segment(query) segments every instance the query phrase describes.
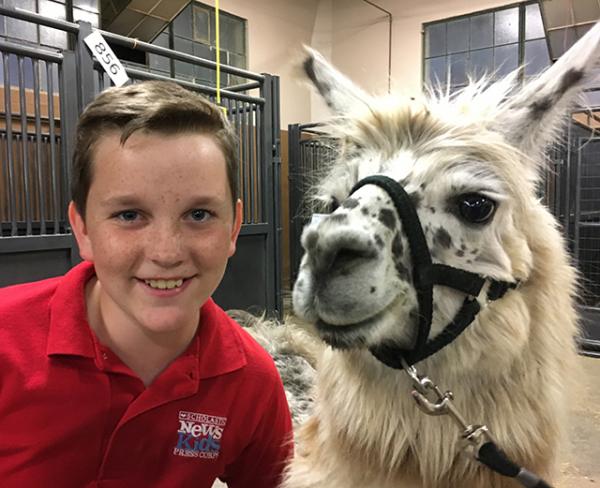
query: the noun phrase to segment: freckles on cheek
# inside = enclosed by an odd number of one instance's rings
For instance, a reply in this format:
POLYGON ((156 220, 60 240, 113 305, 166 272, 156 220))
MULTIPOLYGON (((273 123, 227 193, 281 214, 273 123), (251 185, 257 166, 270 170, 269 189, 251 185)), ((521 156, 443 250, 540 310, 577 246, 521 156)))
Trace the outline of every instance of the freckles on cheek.
POLYGON ((92 244, 95 256, 102 257, 106 260, 107 259, 114 260, 116 266, 116 262, 121 261, 132 253, 134 247, 137 241, 129 237, 125 238, 117 236, 117 232, 108 231, 97 235, 92 240, 92 244))
POLYGON ((189 248, 190 254, 194 256, 196 260, 206 262, 211 262, 215 260, 226 260, 229 251, 230 241, 227 236, 221 236, 219 239, 213 236, 211 237, 198 238, 196 242, 191 246, 189 248))

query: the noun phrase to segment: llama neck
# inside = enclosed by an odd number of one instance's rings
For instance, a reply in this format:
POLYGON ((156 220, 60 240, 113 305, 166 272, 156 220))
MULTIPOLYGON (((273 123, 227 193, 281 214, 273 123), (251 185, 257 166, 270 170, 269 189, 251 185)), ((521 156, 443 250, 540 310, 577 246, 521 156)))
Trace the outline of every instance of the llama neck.
MULTIPOLYGON (((558 399, 563 394, 531 365, 536 353, 530 342, 531 315, 536 313, 527 307, 521 295, 513 294, 503 305, 482 315, 469 333, 457 339, 456 347, 449 347, 418 366, 421 373, 426 374, 444 390, 449 389, 454 392, 456 406, 469 423, 487 425, 494 434, 499 444, 512 458, 545 476, 559 438, 557 428, 564 413, 558 399), (496 338, 487 338, 490 330, 505 329, 504 345, 496 338), (489 340, 498 347, 501 351, 480 345, 489 340), (551 459, 540 459, 540 452, 551 459)), ((412 386, 406 374, 386 367, 365 351, 341 352, 328 350, 320 367, 319 391, 327 393, 327 402, 319 402, 320 414, 332 437, 388 474, 407 472, 420 472, 426 485, 436 486, 436 477, 457 475, 463 482, 469 478, 482 478, 475 464, 460 457, 460 431, 449 417, 429 417, 418 409, 410 393, 412 386)), ((494 486, 488 480, 477 486, 494 486)))

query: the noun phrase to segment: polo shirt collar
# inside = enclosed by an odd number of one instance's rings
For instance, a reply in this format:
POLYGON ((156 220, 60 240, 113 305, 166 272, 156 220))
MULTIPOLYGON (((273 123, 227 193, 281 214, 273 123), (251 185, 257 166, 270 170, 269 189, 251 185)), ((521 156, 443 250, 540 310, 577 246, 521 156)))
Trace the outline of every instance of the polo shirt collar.
POLYGON ((199 379, 208 378, 229 373, 243 367, 247 364, 247 359, 241 336, 240 326, 209 298, 202 307, 200 323, 196 337, 198 342, 198 351, 199 379))
POLYGON ((72 355, 95 358, 95 348, 90 328, 88 324, 85 300, 85 284, 96 274, 92 263, 83 261, 67 272, 59 282, 50 303, 50 322, 47 345, 47 355, 72 355))
MULTIPOLYGON (((92 263, 84 261, 67 272, 60 281, 50 303, 50 324, 47 345, 47 355, 71 355, 95 359, 97 352, 93 332, 88 323, 85 299, 85 284, 96 274, 92 263)), ((244 367, 248 363, 239 327, 210 297, 201 308, 201 317, 197 333, 187 349, 174 363, 182 360, 194 369, 196 380, 223 375, 244 367)))

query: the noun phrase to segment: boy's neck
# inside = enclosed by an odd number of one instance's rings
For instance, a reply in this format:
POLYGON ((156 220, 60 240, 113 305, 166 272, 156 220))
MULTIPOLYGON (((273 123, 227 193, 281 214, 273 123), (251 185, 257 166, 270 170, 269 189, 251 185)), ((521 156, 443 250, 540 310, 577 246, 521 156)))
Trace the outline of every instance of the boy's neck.
MULTIPOLYGON (((101 283, 94 277, 86 284, 86 301, 88 320, 90 327, 103 345, 108 347, 135 373, 139 376, 145 386, 149 386, 159 374, 165 370, 169 364, 186 350, 194 336, 197 328, 191 326, 172 333, 162 333, 150 334, 137 327, 126 317, 119 314, 101 291, 101 283)), ((200 312, 199 310, 195 325, 199 324, 200 312)))

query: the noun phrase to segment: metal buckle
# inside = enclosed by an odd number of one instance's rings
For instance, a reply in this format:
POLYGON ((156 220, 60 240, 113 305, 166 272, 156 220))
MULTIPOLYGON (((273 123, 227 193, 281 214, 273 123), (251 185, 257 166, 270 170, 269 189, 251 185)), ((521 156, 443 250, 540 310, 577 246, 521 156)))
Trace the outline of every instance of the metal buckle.
POLYGON ((453 402, 453 394, 450 390, 443 392, 428 376, 420 375, 413 365, 409 366, 403 358, 400 359, 404 370, 411 379, 414 389, 411 393, 417 404, 418 408, 428 415, 433 416, 437 416, 448 415, 457 425, 461 431, 461 437, 464 443, 463 450, 476 459, 480 448, 484 444, 492 440, 492 437, 486 425, 475 425, 469 424, 458 410, 453 402))

